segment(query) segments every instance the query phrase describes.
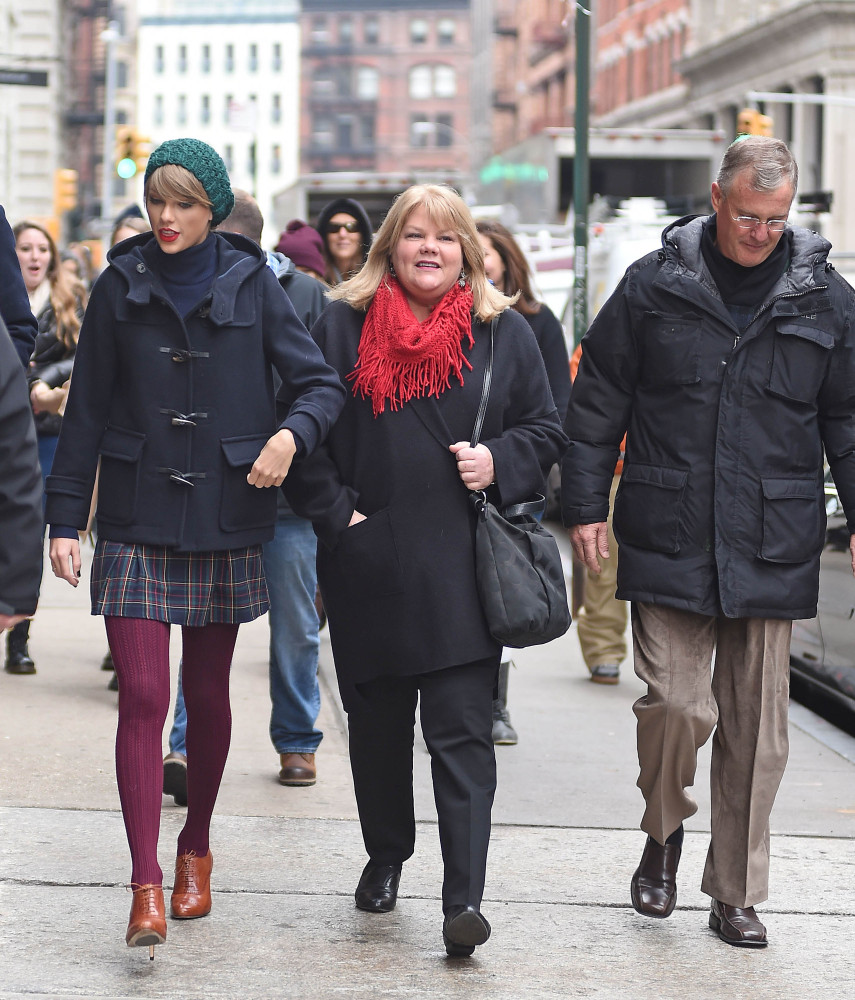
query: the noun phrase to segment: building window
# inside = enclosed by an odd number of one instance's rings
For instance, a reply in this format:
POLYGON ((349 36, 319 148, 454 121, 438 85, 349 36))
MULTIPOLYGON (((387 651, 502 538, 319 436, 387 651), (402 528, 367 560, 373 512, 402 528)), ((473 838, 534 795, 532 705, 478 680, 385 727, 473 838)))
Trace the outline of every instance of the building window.
POLYGON ((410 40, 412 44, 423 44, 427 42, 428 34, 428 23, 426 19, 420 18, 410 20, 410 40))
POLYGON ((332 70, 325 68, 320 68, 315 71, 312 78, 311 87, 312 96, 325 98, 334 96, 336 89, 336 82, 332 70))
POLYGON ((456 84, 456 74, 453 67, 444 65, 435 67, 434 74, 434 93, 435 97, 448 98, 456 96, 457 91, 456 84))
POLYGON ((353 43, 354 36, 353 23, 349 16, 341 19, 339 26, 339 42, 344 45, 349 45, 353 43))
POLYGON ((451 18, 441 18, 437 24, 437 40, 440 45, 452 45, 455 40, 456 22, 451 18))
POLYGON ((360 119, 360 144, 363 146, 374 146, 376 139, 376 121, 374 115, 363 115, 360 119))
POLYGON ((211 46, 207 44, 202 45, 201 65, 201 69, 204 74, 209 74, 211 71, 211 46))
POLYGON ((280 123, 282 119, 282 103, 280 94, 272 94, 271 117, 271 121, 274 125, 280 123))
POLYGON ((257 169, 257 153, 256 142, 251 142, 247 152, 247 171, 250 177, 255 177, 257 169))
POLYGON ((345 150, 350 150, 353 146, 353 118, 347 114, 339 117, 337 124, 337 132, 338 148, 345 150))
POLYGON ((183 44, 179 46, 178 53, 178 62, 177 67, 179 73, 183 74, 187 72, 187 46, 183 44))
POLYGON ((282 48, 281 43, 276 43, 273 45, 272 68, 273 72, 280 72, 282 68, 282 48))
POLYGON ((331 118, 326 115, 316 115, 313 121, 312 132, 312 146, 322 148, 331 148, 333 144, 333 127, 331 118))
POLYGON ((428 138, 432 130, 432 123, 425 121, 421 116, 413 115, 410 122, 410 148, 420 148, 427 147, 428 143, 428 138))
POLYGON ((231 117, 231 108, 234 99, 232 94, 226 94, 224 99, 223 114, 223 120, 226 125, 229 125, 231 117))
POLYGON ((127 88, 129 79, 128 64, 123 60, 117 60, 116 67, 117 74, 116 83, 117 89, 121 90, 127 88))
POLYGON ((177 124, 184 125, 187 123, 187 100, 185 95, 179 95, 177 103, 176 118, 177 124))
POLYGON ((411 99, 426 99, 432 97, 433 86, 432 79, 433 75, 431 66, 425 65, 419 65, 411 68, 409 75, 409 95, 411 99))
POLYGON ((211 120, 211 114, 210 95, 202 95, 201 99, 200 116, 200 120, 202 124, 209 124, 211 120))
POLYGON ((436 147, 450 147, 454 145, 455 134, 453 126, 453 116, 445 114, 441 114, 436 116, 435 141, 436 147))
POLYGON ((258 70, 258 47, 256 43, 251 43, 249 47, 248 69, 250 73, 256 73, 258 70))
POLYGON ((282 169, 282 149, 281 145, 276 144, 272 146, 270 168, 271 173, 275 175, 281 173, 282 169))
POLYGON ((227 44, 225 51, 225 72, 230 74, 234 72, 234 44, 227 44))
POLYGON ((366 45, 377 45, 379 42, 379 19, 375 16, 370 15, 365 17, 363 24, 363 37, 366 45))
POLYGON ((232 144, 226 144, 223 149, 223 159, 227 170, 230 174, 232 172, 234 160, 234 150, 232 144))
POLYGON ((357 69, 357 85, 356 89, 358 97, 363 100, 376 100, 379 95, 379 73, 375 68, 362 66, 357 69))
POLYGON ((325 44, 328 39, 327 19, 322 16, 317 16, 312 19, 310 31, 311 42, 315 44, 325 44))
POLYGON ((154 99, 154 110, 153 114, 154 124, 158 126, 162 126, 164 122, 164 104, 163 95, 157 94, 154 99))
POLYGON ((157 45, 155 48, 154 70, 156 74, 162 74, 164 71, 164 49, 163 45, 157 45))

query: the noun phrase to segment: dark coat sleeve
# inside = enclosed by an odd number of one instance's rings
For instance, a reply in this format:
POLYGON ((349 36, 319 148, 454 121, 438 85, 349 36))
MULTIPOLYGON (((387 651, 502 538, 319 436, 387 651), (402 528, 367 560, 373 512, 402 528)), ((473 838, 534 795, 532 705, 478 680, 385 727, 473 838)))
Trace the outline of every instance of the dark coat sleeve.
POLYGON ((583 349, 577 376, 572 386, 564 427, 569 439, 569 445, 562 464, 561 502, 563 522, 568 527, 578 524, 606 522, 609 509, 609 494, 622 440, 629 423, 639 357, 629 296, 630 276, 626 276, 600 311, 582 341, 583 349))
POLYGON ((9 615, 34 613, 37 605, 42 572, 43 544, 42 485, 38 459, 36 436, 24 373, 17 362, 15 348, 5 327, 0 319, 0 468, 3 472, 0 476, 0 612, 9 615))
POLYGON ((327 304, 322 283, 316 279, 299 271, 295 271, 279 278, 280 283, 286 292, 299 318, 305 327, 310 330, 327 304))
POLYGON ((524 316, 533 330, 546 370, 553 398, 561 422, 565 419, 570 393, 571 385, 568 353, 562 325, 555 315, 544 303, 537 313, 524 316))
POLYGON ((344 405, 345 391, 334 369, 326 363, 321 351, 297 316, 288 296, 284 295, 272 271, 268 268, 263 279, 265 283, 263 330, 265 350, 282 382, 278 395, 279 403, 288 414, 279 427, 290 429, 303 445, 303 455, 310 455, 326 437, 344 405))
POLYGON ((26 368, 34 348, 37 331, 37 322, 31 311, 28 297, 15 247, 14 235, 5 215, 4 208, 0 206, 0 280, 0 313, 22 364, 26 368))

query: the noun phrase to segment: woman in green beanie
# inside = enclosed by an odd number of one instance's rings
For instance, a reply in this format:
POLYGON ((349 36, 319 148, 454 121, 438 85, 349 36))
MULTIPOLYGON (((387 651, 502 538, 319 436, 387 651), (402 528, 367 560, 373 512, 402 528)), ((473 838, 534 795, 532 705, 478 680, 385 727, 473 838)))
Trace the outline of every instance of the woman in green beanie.
POLYGON ((231 212, 233 198, 226 166, 214 149, 197 139, 185 138, 165 142, 152 153, 145 175, 145 203, 152 231, 123 241, 108 252, 108 267, 94 285, 79 341, 74 377, 53 470, 46 487, 53 573, 77 587, 81 566, 77 531, 86 526, 98 465, 97 542, 90 578, 92 613, 103 615, 120 688, 115 768, 131 855, 133 900, 126 944, 152 948, 166 939, 165 910, 157 848, 162 792, 161 737, 170 700, 169 635, 171 624, 182 626, 183 687, 187 709, 188 815, 179 837, 171 911, 174 918, 204 917, 211 909, 209 826, 231 738, 228 677, 238 626, 266 612, 269 603, 262 568, 261 544, 274 536, 278 489, 294 460, 313 453, 343 406, 344 389, 291 308, 261 250, 245 237, 211 230, 231 212), (290 405, 277 416, 272 370, 277 370, 290 405))

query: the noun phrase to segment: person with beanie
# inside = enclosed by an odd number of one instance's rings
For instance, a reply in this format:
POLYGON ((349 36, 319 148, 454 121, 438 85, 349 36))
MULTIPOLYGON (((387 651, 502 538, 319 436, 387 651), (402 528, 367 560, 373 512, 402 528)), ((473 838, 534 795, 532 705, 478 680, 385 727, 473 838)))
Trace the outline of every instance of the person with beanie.
POLYGON ((157 857, 162 782, 161 737, 170 700, 169 637, 171 624, 182 626, 183 686, 187 709, 188 805, 186 822, 179 835, 171 911, 175 919, 202 917, 211 910, 209 826, 229 748, 231 719, 228 688, 229 670, 239 625, 267 612, 269 604, 262 564, 262 544, 274 536, 278 489, 294 461, 310 455, 325 437, 343 405, 344 388, 296 316, 259 247, 241 235, 211 232, 232 211, 233 195, 225 163, 212 147, 191 137, 166 141, 151 154, 145 174, 144 202, 153 231, 123 241, 107 253, 108 266, 95 282, 79 340, 75 372, 53 468, 46 484, 51 564, 55 575, 77 587, 82 566, 77 531, 86 525, 98 466, 97 538, 90 583, 93 614, 103 615, 119 685, 116 767, 120 798, 131 855, 133 899, 126 944, 153 948, 167 937, 161 873, 157 857), (288 400, 287 417, 279 420, 274 399, 274 369, 288 400))
POLYGON ((323 242, 317 230, 300 220, 294 219, 289 222, 281 234, 275 249, 277 253, 283 254, 291 260, 297 269, 323 282, 327 266, 323 254, 323 242))
POLYGON ((317 227, 323 239, 323 250, 326 263, 325 280, 332 286, 337 285, 358 273, 365 263, 372 240, 372 226, 367 213, 359 202, 350 198, 337 198, 327 204, 320 212, 317 227))

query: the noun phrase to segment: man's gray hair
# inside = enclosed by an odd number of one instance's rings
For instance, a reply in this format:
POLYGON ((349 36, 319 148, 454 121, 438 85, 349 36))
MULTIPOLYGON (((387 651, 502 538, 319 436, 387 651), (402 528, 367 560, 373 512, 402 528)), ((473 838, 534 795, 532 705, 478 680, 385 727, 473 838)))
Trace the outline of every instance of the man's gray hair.
POLYGON ((723 157, 717 178, 717 183, 723 194, 727 196, 738 174, 745 170, 750 171, 749 185, 754 190, 765 193, 775 191, 785 183, 790 183, 794 196, 798 185, 798 167, 790 150, 782 140, 763 136, 751 136, 737 140, 729 146, 723 157))

